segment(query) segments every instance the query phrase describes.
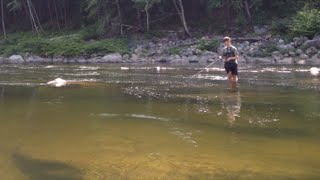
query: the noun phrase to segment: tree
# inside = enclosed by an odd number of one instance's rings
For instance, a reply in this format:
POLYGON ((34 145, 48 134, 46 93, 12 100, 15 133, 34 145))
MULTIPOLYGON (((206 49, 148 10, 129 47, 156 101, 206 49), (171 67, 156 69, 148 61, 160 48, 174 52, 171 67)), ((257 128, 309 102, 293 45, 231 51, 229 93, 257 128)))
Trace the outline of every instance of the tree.
POLYGON ((150 29, 150 16, 149 9, 155 5, 156 3, 160 3, 162 1, 160 0, 132 0, 135 4, 136 8, 141 11, 142 9, 145 12, 146 16, 146 30, 149 31, 150 29))
POLYGON ((4 0, 1 0, 1 12, 2 22, 2 26, 4 38, 6 38, 7 37, 6 32, 5 22, 4 13, 4 0))
POLYGON ((178 13, 183 26, 186 34, 189 36, 191 36, 191 34, 188 28, 185 16, 184 7, 182 1, 183 0, 172 0, 176 9, 178 13))

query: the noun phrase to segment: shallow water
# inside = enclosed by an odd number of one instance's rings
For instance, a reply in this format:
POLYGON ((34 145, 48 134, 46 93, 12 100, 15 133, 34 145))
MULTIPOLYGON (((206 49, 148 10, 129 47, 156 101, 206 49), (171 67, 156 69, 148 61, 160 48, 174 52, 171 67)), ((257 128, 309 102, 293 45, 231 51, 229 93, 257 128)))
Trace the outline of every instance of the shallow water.
POLYGON ((230 89, 226 83, 224 71, 218 66, 206 69, 202 74, 194 78, 189 78, 201 69, 202 65, 185 66, 181 65, 163 66, 157 70, 157 65, 117 65, 0 65, 0 179, 320 179, 320 78, 309 75, 310 66, 290 66, 242 65, 240 70, 241 76, 237 89, 230 89), (49 87, 45 83, 58 77, 68 80, 72 84, 59 88, 49 87))

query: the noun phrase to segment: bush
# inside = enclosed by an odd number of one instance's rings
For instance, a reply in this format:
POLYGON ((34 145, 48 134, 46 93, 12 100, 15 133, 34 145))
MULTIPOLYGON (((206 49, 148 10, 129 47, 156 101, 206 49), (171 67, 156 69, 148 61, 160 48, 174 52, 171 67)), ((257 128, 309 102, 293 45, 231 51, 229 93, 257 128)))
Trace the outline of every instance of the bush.
POLYGON ((290 26, 290 30, 293 35, 298 36, 306 36, 310 38, 312 38, 315 34, 320 32, 320 10, 314 9, 310 9, 304 8, 304 10, 300 11, 294 18, 292 23, 290 26))
POLYGON ((180 48, 174 47, 175 48, 171 48, 168 50, 170 55, 176 55, 180 54, 181 50, 180 48))
POLYGON ((81 39, 80 36, 65 36, 54 38, 48 39, 50 38, 28 36, 24 35, 15 35, 5 40, 0 41, 0 54, 8 56, 15 54, 23 54, 28 53, 45 57, 61 56, 68 57, 84 56, 96 53, 97 54, 115 53, 119 53, 123 54, 129 52, 127 45, 125 41, 120 39, 111 39, 103 40, 99 41, 87 42, 81 39))
POLYGON ((281 19, 274 21, 272 21, 270 29, 272 33, 272 34, 287 35, 289 31, 289 26, 292 21, 290 19, 286 18, 282 19, 281 19))
POLYGON ((208 51, 214 51, 216 52, 220 44, 220 41, 218 40, 211 40, 207 41, 205 40, 201 40, 201 41, 198 48, 203 51, 207 50, 208 51))

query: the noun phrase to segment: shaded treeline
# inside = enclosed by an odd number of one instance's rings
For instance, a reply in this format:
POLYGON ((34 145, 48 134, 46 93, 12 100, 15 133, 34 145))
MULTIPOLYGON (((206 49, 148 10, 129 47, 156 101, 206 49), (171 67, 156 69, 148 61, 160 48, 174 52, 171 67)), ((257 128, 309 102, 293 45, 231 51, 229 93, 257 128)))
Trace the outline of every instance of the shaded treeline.
POLYGON ((31 30, 36 34, 46 31, 55 31, 76 30, 82 28, 91 26, 103 36, 107 36, 122 35, 127 33, 144 32, 152 30, 168 31, 169 30, 183 30, 187 35, 191 35, 190 31, 199 27, 208 30, 218 29, 231 31, 237 28, 242 30, 251 31, 255 24, 261 24, 269 22, 275 19, 280 19, 292 15, 305 6, 311 6, 317 8, 320 4, 318 0, 280 0, 276 1, 268 0, 0 0, 1 10, 1 23, 3 35, 6 36, 6 31, 14 32, 31 30))

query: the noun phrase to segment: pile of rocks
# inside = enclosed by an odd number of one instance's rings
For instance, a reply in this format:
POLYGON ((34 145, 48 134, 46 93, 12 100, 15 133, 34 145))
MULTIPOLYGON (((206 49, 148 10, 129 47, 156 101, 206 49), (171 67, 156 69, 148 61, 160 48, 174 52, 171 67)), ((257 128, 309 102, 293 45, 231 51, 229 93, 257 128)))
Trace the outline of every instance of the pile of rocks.
MULTIPOLYGON (((222 53, 224 46, 222 42, 217 49, 200 50, 200 44, 206 41, 210 41, 214 39, 222 39, 222 37, 217 37, 211 38, 207 37, 197 38, 190 38, 182 40, 174 36, 169 38, 162 38, 150 40, 145 40, 137 42, 133 42, 129 45, 131 54, 121 54, 117 53, 102 55, 93 54, 89 57, 66 58, 64 57, 44 58, 27 54, 23 56, 19 55, 13 55, 7 58, 0 57, 0 63, 129 63, 136 62, 187 63, 206 63, 218 60, 222 53)), ((311 63, 316 63, 320 64, 320 35, 315 37, 311 40, 305 37, 300 37, 294 38, 292 42, 287 43, 279 37, 273 37, 268 34, 263 34, 261 39, 252 41, 248 40, 239 41, 235 41, 234 44, 238 49, 241 55, 240 61, 253 62, 278 63, 296 63, 300 64, 311 63)), ((257 33, 266 33, 266 27, 256 29, 257 33)))

